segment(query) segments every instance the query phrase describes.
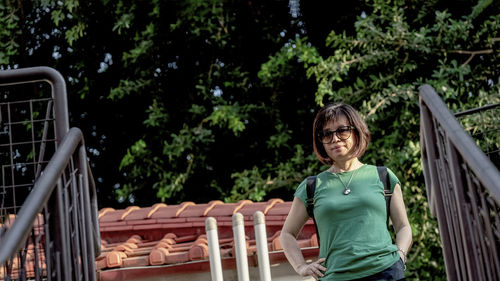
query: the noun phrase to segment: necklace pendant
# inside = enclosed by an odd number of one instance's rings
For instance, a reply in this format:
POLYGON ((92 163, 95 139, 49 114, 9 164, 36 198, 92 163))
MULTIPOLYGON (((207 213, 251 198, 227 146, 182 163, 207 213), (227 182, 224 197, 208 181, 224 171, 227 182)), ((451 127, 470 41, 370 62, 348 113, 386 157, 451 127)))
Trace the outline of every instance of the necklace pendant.
POLYGON ((348 187, 347 189, 344 190, 343 194, 345 195, 349 195, 351 191, 348 187))

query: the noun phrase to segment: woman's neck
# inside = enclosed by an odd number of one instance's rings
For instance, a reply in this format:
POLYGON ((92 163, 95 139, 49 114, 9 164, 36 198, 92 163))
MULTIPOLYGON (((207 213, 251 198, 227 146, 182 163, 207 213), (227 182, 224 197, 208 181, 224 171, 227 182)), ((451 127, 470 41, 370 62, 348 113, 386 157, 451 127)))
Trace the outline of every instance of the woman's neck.
POLYGON ((354 170, 362 166, 363 164, 359 161, 357 157, 344 161, 337 161, 330 167, 329 171, 333 173, 337 173, 354 170))

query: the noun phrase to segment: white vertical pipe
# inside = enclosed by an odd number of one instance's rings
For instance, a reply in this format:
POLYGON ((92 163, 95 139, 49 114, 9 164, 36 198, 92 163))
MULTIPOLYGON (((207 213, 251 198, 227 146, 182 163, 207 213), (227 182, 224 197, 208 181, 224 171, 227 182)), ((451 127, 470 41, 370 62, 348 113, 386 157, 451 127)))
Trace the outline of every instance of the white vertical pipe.
POLYGON ((271 277, 269 257, 268 251, 267 236, 266 232, 265 215, 260 211, 256 211, 253 216, 254 220, 254 227, 258 258, 258 265, 260 277, 260 281, 271 281, 271 277))
POLYGON ((234 241, 236 260, 237 265, 238 281, 249 281, 249 275, 247 255, 246 246, 244 224, 244 219, 242 213, 235 213, 232 217, 233 231, 234 237, 234 241))
POLYGON ((222 267, 221 262, 219 242, 218 238, 217 225, 216 219, 212 217, 206 218, 205 224, 209 253, 210 268, 211 278, 212 281, 223 281, 222 267))

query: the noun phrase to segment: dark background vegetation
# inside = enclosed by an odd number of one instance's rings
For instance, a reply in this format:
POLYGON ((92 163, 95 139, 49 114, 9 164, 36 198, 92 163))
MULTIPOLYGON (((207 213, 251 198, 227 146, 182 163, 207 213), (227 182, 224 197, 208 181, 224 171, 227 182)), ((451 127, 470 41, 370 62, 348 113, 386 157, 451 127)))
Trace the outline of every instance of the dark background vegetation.
POLYGON ((160 202, 175 204, 183 201, 204 202, 217 199, 232 202, 243 199, 259 201, 275 198, 291 200, 295 187, 307 176, 324 170, 312 154, 311 127, 315 111, 326 102, 341 101, 354 105, 365 118, 372 133, 373 140, 362 162, 389 166, 401 180, 415 242, 409 258, 409 280, 445 280, 445 276, 437 226, 428 209, 420 161, 418 87, 425 83, 431 84, 454 112, 499 101, 498 50, 500 17, 498 1, 480 0, 441 1, 381 1, 230 1, 214 0, 142 1, 78 0, 56 1, 50 0, 28 1, 3 0, 0 4, 0 64, 2 69, 45 65, 57 69, 65 78, 67 83, 71 126, 82 128, 98 190, 100 207, 123 208, 130 205, 147 206, 160 202))

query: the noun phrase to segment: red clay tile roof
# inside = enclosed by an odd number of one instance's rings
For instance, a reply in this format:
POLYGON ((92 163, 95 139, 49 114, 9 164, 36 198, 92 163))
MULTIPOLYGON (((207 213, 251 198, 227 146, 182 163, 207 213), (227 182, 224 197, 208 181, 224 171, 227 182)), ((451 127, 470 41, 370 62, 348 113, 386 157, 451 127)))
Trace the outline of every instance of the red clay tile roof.
MULTIPOLYGON (((101 238, 101 255, 95 260, 100 280, 137 280, 148 277, 173 273, 196 272, 210 271, 208 247, 205 232, 205 220, 209 217, 214 217, 217 221, 219 244, 221 253, 222 265, 224 269, 236 268, 234 255, 232 221, 232 215, 238 212, 242 214, 244 219, 248 260, 249 266, 257 266, 255 234, 253 228, 253 214, 260 210, 265 216, 269 255, 271 264, 285 262, 286 258, 283 253, 279 239, 279 234, 292 203, 278 199, 272 199, 266 202, 254 202, 247 200, 243 200, 236 203, 225 203, 217 200, 202 204, 196 204, 192 202, 185 202, 179 205, 167 205, 162 203, 143 208, 132 206, 122 210, 116 210, 109 208, 105 208, 99 211, 99 215, 101 238)), ((313 222, 309 220, 304 227, 299 237, 299 243, 306 258, 318 255, 316 234, 313 222)))
MULTIPOLYGON (((35 259, 39 259, 37 264, 44 266, 46 265, 45 260, 45 252, 42 244, 38 243, 37 248, 36 255, 35 252, 35 248, 34 244, 30 241, 27 247, 25 254, 25 263, 23 266, 19 266, 21 261, 17 258, 14 258, 10 261, 12 262, 10 270, 12 270, 7 274, 14 280, 18 280, 22 274, 19 274, 22 267, 26 272, 26 276, 29 278, 35 278, 35 259)), ((38 236, 43 235, 44 231, 44 218, 42 214, 38 214, 33 223, 33 235, 38 236)), ((16 219, 16 215, 12 214, 9 214, 4 223, 8 229, 13 224, 16 219)), ((6 269, 4 266, 0 266, 0 280, 6 280, 5 276, 7 276, 6 269)), ((3 224, 0 223, 0 229, 2 229, 3 224)))

